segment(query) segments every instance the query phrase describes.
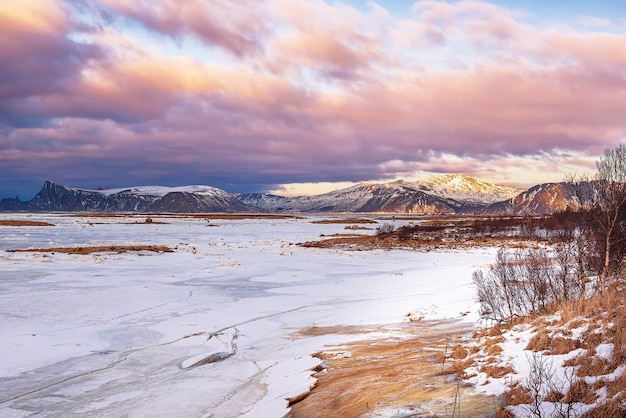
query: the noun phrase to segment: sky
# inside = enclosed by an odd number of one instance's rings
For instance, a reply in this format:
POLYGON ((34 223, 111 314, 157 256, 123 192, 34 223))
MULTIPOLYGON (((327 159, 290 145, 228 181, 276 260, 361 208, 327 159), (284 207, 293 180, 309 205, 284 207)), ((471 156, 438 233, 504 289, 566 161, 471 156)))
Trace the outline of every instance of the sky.
POLYGON ((268 0, 136 0, 4 0, 0 12, 0 197, 32 198, 46 179, 72 187, 92 189, 144 185, 211 185, 233 192, 317 193, 364 181, 410 180, 443 173, 464 173, 494 183, 521 186, 563 180, 567 175, 592 173, 604 150, 626 142, 626 3, 622 0, 550 2, 535 0, 464 1, 268 0))

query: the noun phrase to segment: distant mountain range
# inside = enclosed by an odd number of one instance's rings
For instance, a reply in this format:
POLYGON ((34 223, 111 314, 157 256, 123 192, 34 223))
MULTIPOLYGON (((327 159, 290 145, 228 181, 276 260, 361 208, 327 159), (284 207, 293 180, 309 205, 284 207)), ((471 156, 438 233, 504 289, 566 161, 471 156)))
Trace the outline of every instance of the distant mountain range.
POLYGON ((374 183, 362 183, 348 188, 314 196, 289 197, 260 193, 233 194, 211 186, 193 186, 175 187, 145 186, 115 189, 95 190, 72 188, 46 181, 38 194, 29 201, 8 198, 0 201, 0 211, 124 212, 167 213, 236 212, 366 212, 439 214, 544 214, 563 209, 574 202, 574 188, 568 183, 548 183, 535 186, 527 190, 491 184, 462 174, 450 174, 416 182, 398 181, 384 184, 374 183))

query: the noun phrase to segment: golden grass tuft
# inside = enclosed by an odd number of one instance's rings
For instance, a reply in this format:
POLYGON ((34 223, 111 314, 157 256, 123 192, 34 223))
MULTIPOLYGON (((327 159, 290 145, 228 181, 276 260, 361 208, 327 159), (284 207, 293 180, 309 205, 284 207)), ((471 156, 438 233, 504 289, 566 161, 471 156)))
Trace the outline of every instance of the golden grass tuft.
POLYGON ((593 387, 585 382, 584 379, 576 379, 571 385, 568 392, 565 396, 563 400, 564 403, 582 403, 591 404, 597 400, 597 395, 593 387))
POLYGON ((532 403, 533 399, 530 393, 529 389, 523 386, 518 383, 516 383, 508 387, 508 389, 503 395, 504 400, 506 405, 514 405, 527 404, 532 403))
POLYGON ((503 406, 502 406, 496 411, 496 415, 495 413, 494 418, 515 418, 515 415, 510 411, 503 406))
POLYGON ((611 418, 622 417, 626 416, 626 410, 621 402, 613 401, 609 401, 596 407, 591 410, 580 416, 580 418, 611 418))
POLYGON ((546 395, 544 400, 547 402, 551 402, 554 403, 559 402, 563 399, 565 395, 561 392, 554 390, 550 390, 550 392, 546 395))
POLYGON ((486 354, 490 356, 496 356, 504 351, 501 345, 497 344, 493 344, 486 347, 485 350, 486 354))
POLYGON ((555 337, 552 341, 550 347, 550 351, 549 349, 550 354, 559 355, 565 354, 582 347, 581 341, 568 338, 559 337, 555 337))
POLYGON ((451 358, 456 360, 465 359, 469 355, 469 351, 460 344, 457 344, 452 350, 450 354, 451 358))
POLYGON ((582 348, 589 350, 595 350, 596 347, 603 342, 605 338, 602 332, 599 332, 600 328, 590 327, 583 335, 582 348))
POLYGON ((494 378, 501 378, 516 371, 510 366, 506 366, 491 364, 489 364, 481 367, 481 371, 486 373, 489 377, 494 378))
POLYGON ((612 364, 606 359, 588 355, 586 356, 581 356, 577 357, 576 365, 578 366, 576 370, 576 374, 580 377, 591 376, 598 376, 608 374, 612 372, 613 370, 612 364))
POLYGON ((535 333, 527 345, 526 350, 530 350, 534 352, 540 352, 549 350, 552 340, 550 333, 545 326, 540 326, 535 333))

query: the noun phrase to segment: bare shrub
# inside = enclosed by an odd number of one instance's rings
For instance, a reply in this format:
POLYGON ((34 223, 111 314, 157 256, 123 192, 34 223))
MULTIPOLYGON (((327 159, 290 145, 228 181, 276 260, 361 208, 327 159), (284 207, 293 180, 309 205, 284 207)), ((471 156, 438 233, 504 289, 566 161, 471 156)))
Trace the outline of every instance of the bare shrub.
POLYGON ((481 309, 481 318, 497 322, 511 322, 516 318, 538 313, 543 313, 556 298, 554 272, 550 258, 545 249, 532 249, 510 252, 504 249, 499 249, 494 265, 486 274, 481 270, 474 271, 472 278, 476 286, 481 309))
POLYGON ((542 355, 534 352, 529 358, 529 362, 531 367, 530 372, 523 386, 527 388, 530 396, 531 400, 527 408, 531 416, 542 417, 542 404, 553 390, 555 384, 553 364, 542 355))
POLYGON ((393 224, 391 223, 384 223, 376 228, 376 234, 377 236, 389 234, 393 232, 395 228, 393 224))

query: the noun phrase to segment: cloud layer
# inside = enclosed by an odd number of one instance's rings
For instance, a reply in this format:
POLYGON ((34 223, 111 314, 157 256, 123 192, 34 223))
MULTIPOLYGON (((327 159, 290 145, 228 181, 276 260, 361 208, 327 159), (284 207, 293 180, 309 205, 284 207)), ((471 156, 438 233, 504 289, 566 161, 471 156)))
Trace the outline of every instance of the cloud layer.
POLYGON ((570 22, 532 24, 524 13, 481 1, 418 1, 400 17, 371 1, 365 10, 337 2, 317 0, 191 1, 182 3, 172 0, 147 1, 95 0, 88 2, 54 0, 8 1, 0 11, 0 153, 0 193, 7 195, 29 187, 33 194, 45 178, 80 187, 118 186, 153 183, 170 185, 204 183, 236 191, 262 190, 289 183, 353 181, 406 176, 416 171, 453 172, 461 171, 499 182, 534 184, 538 166, 547 177, 590 169, 602 150, 626 140, 626 34, 611 29, 611 21, 587 16, 584 21, 603 23, 579 27, 570 22))

